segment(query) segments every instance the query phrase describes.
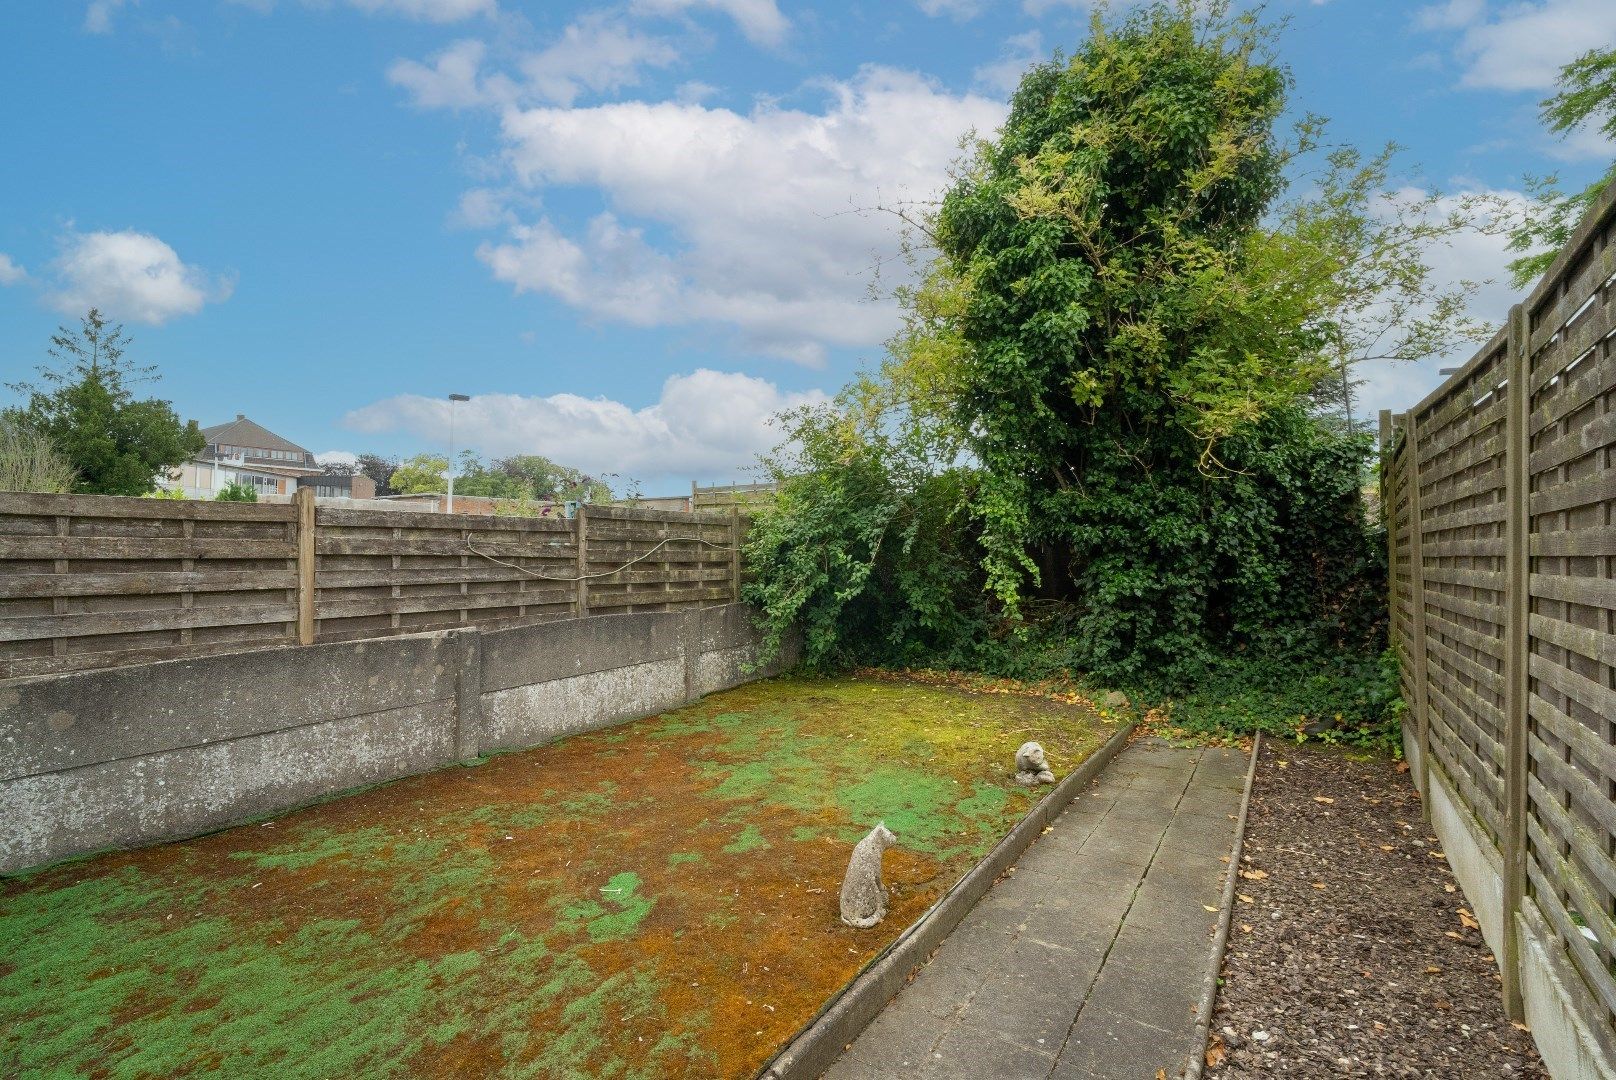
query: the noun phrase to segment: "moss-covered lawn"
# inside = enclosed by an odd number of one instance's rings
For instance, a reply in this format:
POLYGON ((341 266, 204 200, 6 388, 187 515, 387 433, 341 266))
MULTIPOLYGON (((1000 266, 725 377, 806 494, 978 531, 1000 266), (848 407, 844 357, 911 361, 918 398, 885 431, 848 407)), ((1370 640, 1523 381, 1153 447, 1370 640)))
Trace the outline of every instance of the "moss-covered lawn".
POLYGON ((0 881, 0 1074, 168 1077, 217 1071, 236 1076, 506 1076, 581 1077, 750 1076, 864 965, 996 842, 1036 799, 1009 778, 1015 746, 1038 738, 1061 774, 1092 752, 1111 729, 1083 707, 1040 696, 975 693, 899 680, 856 678, 757 682, 662 716, 463 768, 413 778, 195 840, 99 857, 0 881), (901 840, 885 858, 894 911, 876 930, 853 931, 837 921, 838 885, 853 841, 882 818, 901 840))

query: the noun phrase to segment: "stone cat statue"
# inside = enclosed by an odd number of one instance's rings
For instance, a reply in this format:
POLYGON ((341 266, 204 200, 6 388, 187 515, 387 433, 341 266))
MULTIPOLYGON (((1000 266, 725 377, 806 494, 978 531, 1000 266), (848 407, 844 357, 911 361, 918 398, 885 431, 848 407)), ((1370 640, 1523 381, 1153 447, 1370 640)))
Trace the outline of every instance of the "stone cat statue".
POLYGON ((1055 779, 1041 745, 1033 740, 1021 745, 1016 754, 1015 762, 1017 782, 1027 786, 1053 783, 1055 779))
POLYGON ((840 892, 840 918, 845 924, 857 928, 870 928, 881 922, 887 911, 887 891, 881 880, 882 856, 885 849, 895 844, 898 838, 881 823, 877 823, 871 831, 854 847, 840 892))

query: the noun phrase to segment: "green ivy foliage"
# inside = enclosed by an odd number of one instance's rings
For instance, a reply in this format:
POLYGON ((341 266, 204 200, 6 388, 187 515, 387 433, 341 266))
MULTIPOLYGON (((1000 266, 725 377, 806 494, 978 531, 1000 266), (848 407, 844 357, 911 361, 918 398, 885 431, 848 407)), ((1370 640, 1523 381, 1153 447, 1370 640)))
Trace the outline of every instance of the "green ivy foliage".
POLYGON ((789 449, 768 462, 780 486, 776 499, 760 508, 748 537, 745 559, 755 574, 742 595, 765 615, 766 651, 772 654, 791 627, 803 634, 807 666, 819 670, 871 663, 959 662, 988 625, 987 603, 981 589, 980 553, 966 507, 977 472, 948 465, 952 446, 937 439, 937 429, 923 425, 860 424, 856 387, 833 406, 804 407, 784 416, 789 449))

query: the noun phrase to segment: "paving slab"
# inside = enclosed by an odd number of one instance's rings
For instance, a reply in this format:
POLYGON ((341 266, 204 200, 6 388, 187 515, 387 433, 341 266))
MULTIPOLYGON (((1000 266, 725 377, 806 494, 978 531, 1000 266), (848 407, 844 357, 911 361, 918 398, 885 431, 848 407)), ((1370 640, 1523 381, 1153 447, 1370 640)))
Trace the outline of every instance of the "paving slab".
POLYGON ((1208 966, 1247 767, 1245 755, 1227 748, 1179 748, 1143 738, 1127 747, 975 907, 904 989, 825 1074, 826 1080, 914 1076, 937 1080, 1098 1080, 1181 1077, 1194 1034, 1195 1010, 1208 966))

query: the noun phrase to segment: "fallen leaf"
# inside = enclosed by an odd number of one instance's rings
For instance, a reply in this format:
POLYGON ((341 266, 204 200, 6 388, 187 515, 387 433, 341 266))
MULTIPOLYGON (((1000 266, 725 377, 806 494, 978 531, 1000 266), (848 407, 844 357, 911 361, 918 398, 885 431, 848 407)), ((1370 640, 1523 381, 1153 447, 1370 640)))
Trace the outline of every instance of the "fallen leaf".
POLYGON ((1424 970, 1428 974, 1440 974, 1443 970, 1440 966, 1434 965, 1430 965, 1424 970))
POLYGON ((1277 761, 1276 763, 1277 767, 1282 768, 1282 769, 1288 767, 1289 762, 1285 761, 1277 761))
POLYGON ((1469 929, 1480 929, 1480 925, 1471 912, 1463 908, 1459 908, 1458 913, 1462 925, 1469 929))
POLYGON ((1166 1072, 1165 1068, 1159 1068, 1156 1075, 1156 1080, 1167 1080, 1166 1072))
POLYGON ((1312 801, 1325 804, 1333 804, 1334 800, 1333 798, 1324 796, 1315 796, 1312 801))
POLYGON ((1394 845, 1380 845, 1380 850, 1388 852, 1395 850, 1394 845))
POLYGON ((1408 772, 1410 768, 1408 761, 1399 761, 1395 767, 1394 771, 1400 774, 1408 772))
POLYGON ((1427 852, 1432 857, 1441 860, 1446 860, 1447 856, 1441 852, 1427 852))
POLYGON ((1524 1023, 1511 1021, 1511 1026, 1516 1029, 1523 1032, 1530 1032, 1530 1026, 1524 1023))
POLYGON ((1317 890, 1326 890, 1327 888, 1326 884, 1321 882, 1314 882, 1311 887, 1317 890))
POLYGON ((1457 891, 1456 885, 1450 884, 1444 884, 1444 888, 1445 892, 1449 893, 1453 893, 1457 891))
POLYGON ((1219 911, 1217 907, 1203 904, 1204 910, 1208 912, 1214 912, 1219 911))
POLYGON ((1243 870, 1239 871, 1239 876, 1246 879, 1255 880, 1262 880, 1269 876, 1266 871, 1259 870, 1243 870))
POLYGON ((1242 932, 1249 933, 1253 932, 1253 926, 1250 924, 1240 924, 1240 928, 1242 932))
POLYGON ((1462 936, 1459 932, 1449 931, 1443 935, 1449 938, 1457 940, 1462 940, 1462 936))
POLYGON ((1237 898, 1241 903, 1254 904, 1255 900, 1251 897, 1241 894, 1237 894, 1237 898))
POLYGON ((1207 1045, 1204 1056, 1205 1063, 1208 1068, 1217 1068, 1223 1061, 1226 1053, 1221 1036, 1213 1034, 1207 1045))

